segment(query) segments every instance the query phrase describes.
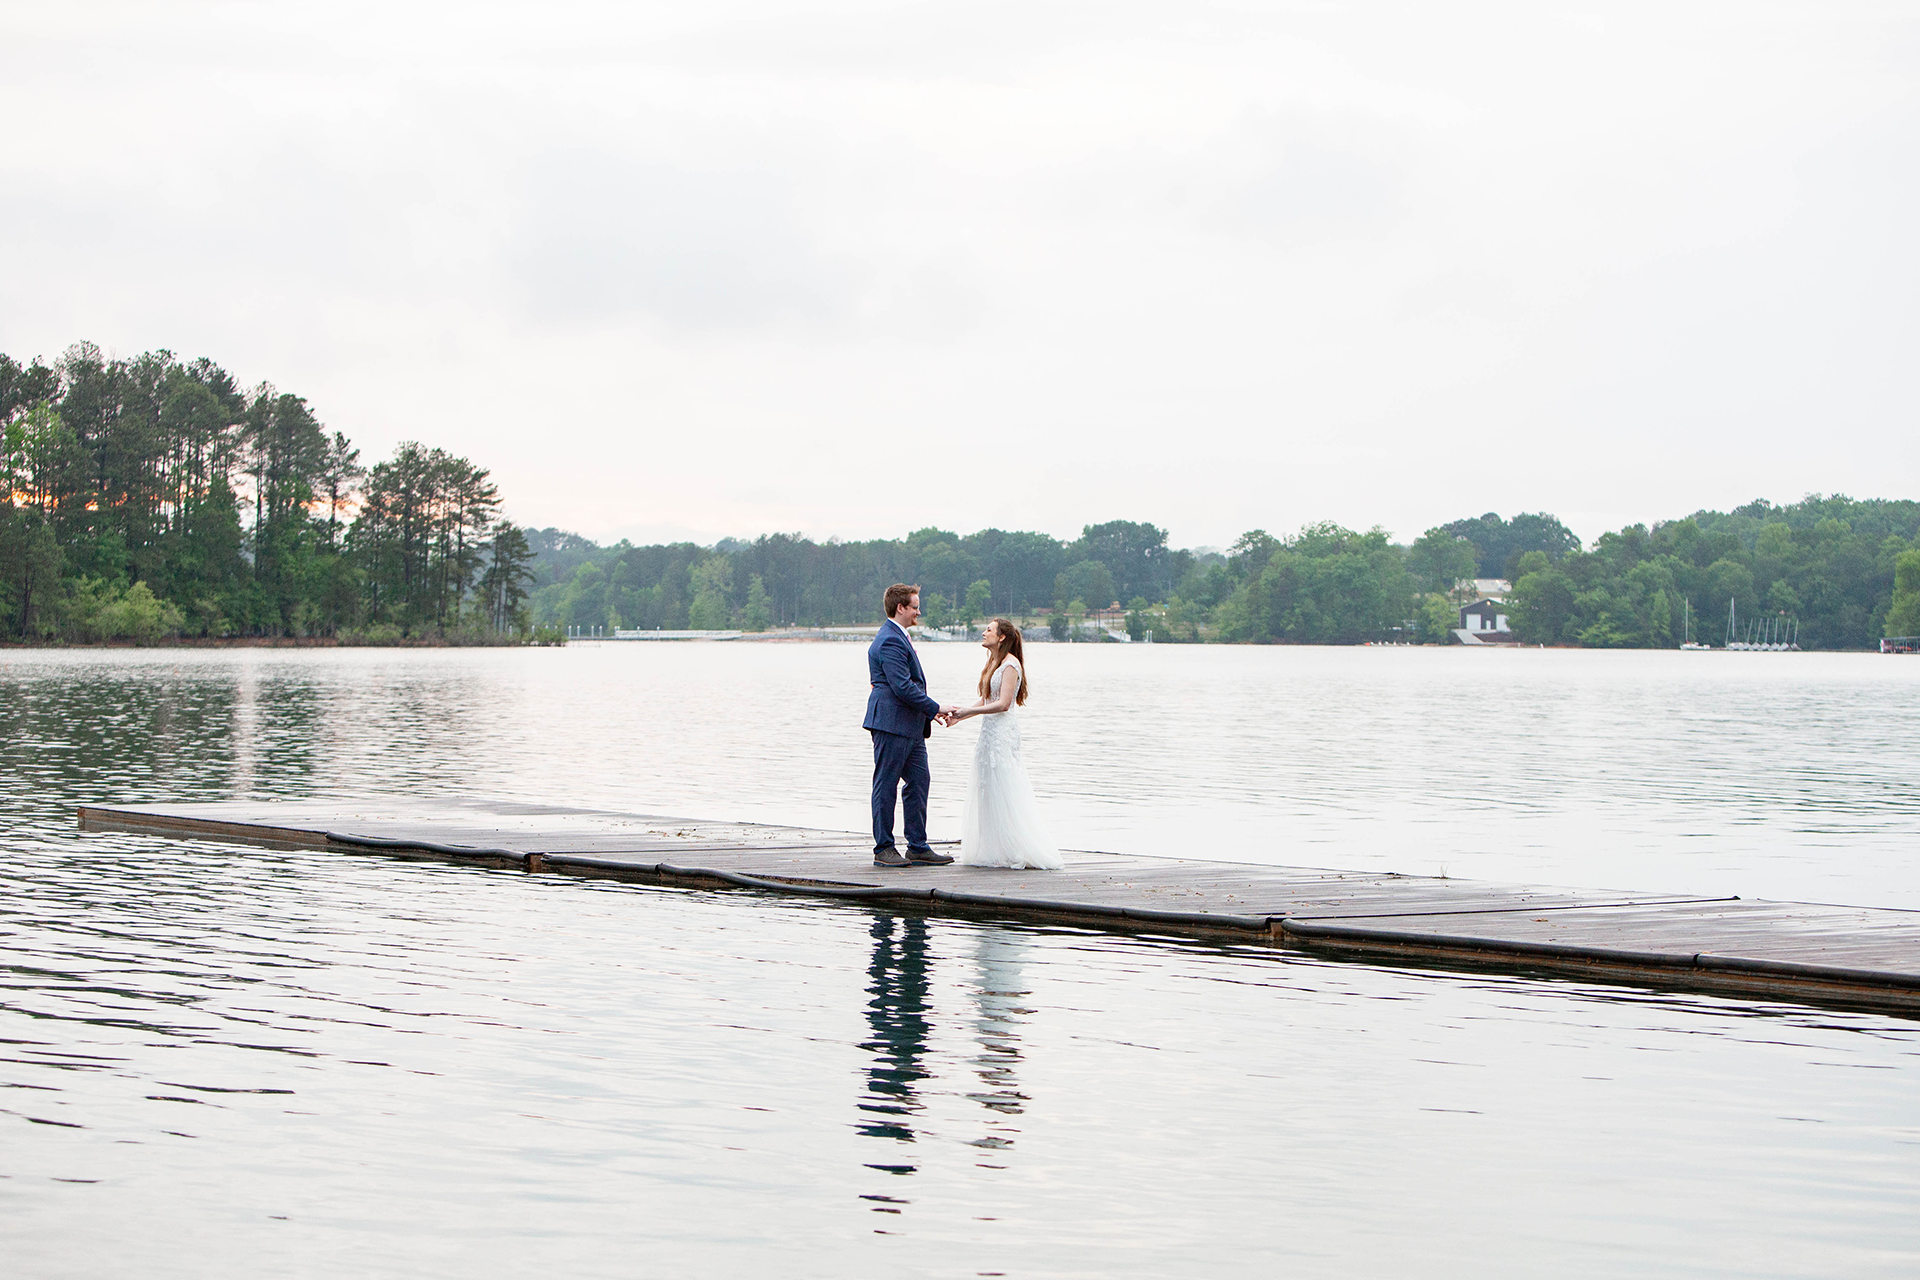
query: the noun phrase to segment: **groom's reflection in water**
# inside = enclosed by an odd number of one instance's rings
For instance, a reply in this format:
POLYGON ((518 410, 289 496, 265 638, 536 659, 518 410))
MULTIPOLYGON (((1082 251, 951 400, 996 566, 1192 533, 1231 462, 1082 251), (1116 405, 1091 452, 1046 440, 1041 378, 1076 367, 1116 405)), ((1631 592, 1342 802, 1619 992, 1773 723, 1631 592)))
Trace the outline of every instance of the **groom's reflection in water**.
MULTIPOLYGON (((857 1128, 862 1135, 898 1144, 912 1144, 917 1138, 911 1119, 924 1108, 915 1087, 928 1073, 922 1065, 929 1051, 927 921, 916 917, 875 916, 870 930, 873 941, 866 1010, 871 1036, 861 1047, 873 1055, 866 1072, 866 1090, 858 1106, 864 1114, 857 1128)), ((868 1163, 866 1167, 897 1175, 915 1173, 917 1165, 901 1158, 909 1153, 901 1146, 893 1160, 868 1163)), ((879 1212, 897 1213, 902 1199, 885 1195, 864 1195, 879 1212)))
MULTIPOLYGON (((871 923, 872 945, 866 1011, 871 1036, 860 1046, 872 1055, 860 1104, 859 1134, 889 1143, 891 1159, 866 1162, 866 1167, 897 1176, 913 1175, 920 1167, 906 1146, 920 1140, 915 1118, 926 1109, 919 1083, 932 1077, 930 1039, 932 1021, 928 922, 922 918, 879 915, 871 923)), ((973 1032, 977 1050, 970 1062, 979 1085, 966 1095, 986 1110, 985 1134, 969 1143, 981 1151, 978 1163, 985 1168, 1003 1168, 1028 1100, 1016 1077, 1021 1062, 1020 1027, 1033 1012, 1024 975, 1025 947, 1019 935, 991 927, 981 930, 977 941, 976 974, 970 989, 974 1006, 973 1032)), ((864 1194, 876 1212, 897 1214, 909 1200, 893 1194, 864 1194)))

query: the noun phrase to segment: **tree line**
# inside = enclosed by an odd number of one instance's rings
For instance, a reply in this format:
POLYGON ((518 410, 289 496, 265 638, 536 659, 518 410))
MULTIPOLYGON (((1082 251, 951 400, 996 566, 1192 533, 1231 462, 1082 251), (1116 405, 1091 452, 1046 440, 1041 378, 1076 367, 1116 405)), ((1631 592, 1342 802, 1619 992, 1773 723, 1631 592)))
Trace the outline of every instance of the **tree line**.
POLYGON ((1901 591, 1897 571, 1904 562, 1910 579, 1920 572, 1920 502, 1814 496, 1782 507, 1760 499, 1729 512, 1704 511, 1650 527, 1638 524, 1601 536, 1590 550, 1555 559, 1523 555, 1516 564, 1511 626, 1523 642, 1591 647, 1671 647, 1682 642, 1690 616, 1694 638, 1719 645, 1730 610, 1738 618, 1795 620, 1802 648, 1859 649, 1876 647, 1882 635, 1920 631, 1920 580, 1901 591))
POLYGON ((1681 643, 1688 619, 1724 619, 1730 602, 1742 619, 1766 614, 1796 618, 1803 648, 1871 649, 1890 626, 1920 632, 1920 503, 1833 496, 1779 507, 1761 499, 1727 513, 1708 511, 1604 534, 1590 548, 1550 513, 1487 514, 1448 522, 1403 545, 1378 528, 1362 532, 1323 522, 1280 537, 1254 529, 1223 550, 1171 548, 1166 530, 1125 520, 1085 526, 1077 539, 991 528, 965 535, 930 527, 896 540, 814 542, 796 533, 694 543, 605 546, 554 528, 534 531, 534 620, 558 627, 741 629, 871 623, 887 583, 919 582, 928 626, 1005 614, 1032 624, 1043 615, 1060 639, 1089 635, 1079 620, 1102 611, 1139 637, 1151 630, 1156 641, 1270 643, 1449 642, 1475 579, 1507 579, 1512 627, 1524 642, 1587 647, 1670 647, 1681 643))
POLYGON ((526 531, 501 517, 499 489, 485 468, 413 441, 369 467, 343 431, 328 431, 306 399, 263 382, 248 389, 209 359, 185 361, 164 350, 118 359, 80 342, 54 362, 0 360, 0 636, 71 642, 164 637, 331 636, 350 641, 521 639, 536 627, 756 629, 872 622, 887 583, 920 582, 929 625, 1008 615, 1077 639, 1089 614, 1165 642, 1330 643, 1449 640, 1473 578, 1509 578, 1508 614, 1522 642, 1596 647, 1666 647, 1680 643, 1692 618, 1709 641, 1731 607, 1741 618, 1794 619, 1803 648, 1870 649, 1883 634, 1920 635, 1920 502, 1816 495, 1782 507, 1763 501, 1605 533, 1588 548, 1552 514, 1484 515, 1433 527, 1408 543, 1323 522, 1283 536, 1252 529, 1227 549, 1179 549, 1153 524, 1119 520, 1086 526, 1071 540, 1031 531, 921 529, 903 538, 847 542, 777 534, 713 544, 600 545, 557 529, 526 531))
POLYGON ((162 636, 330 636, 375 642, 421 636, 480 641, 526 634, 532 553, 523 530, 499 517, 500 495, 488 471, 440 449, 409 442, 369 469, 344 433, 326 429, 305 399, 265 383, 247 389, 209 359, 185 361, 164 350, 111 359, 90 343, 79 343, 51 364, 0 357, 0 634, 34 640, 156 639, 162 636))
POLYGON ((1060 599, 1079 601, 1082 612, 1129 599, 1163 600, 1195 564, 1195 553, 1168 548, 1167 533, 1150 524, 1117 521, 1086 527, 1078 540, 1062 541, 1046 534, 988 529, 964 536, 929 527, 897 540, 815 542, 799 535, 772 534, 751 541, 724 539, 710 549, 689 543, 600 547, 573 534, 550 528, 529 534, 539 580, 532 597, 535 620, 560 626, 659 629, 834 625, 871 622, 882 590, 895 580, 920 582, 930 625, 995 613, 1026 617, 1060 599))

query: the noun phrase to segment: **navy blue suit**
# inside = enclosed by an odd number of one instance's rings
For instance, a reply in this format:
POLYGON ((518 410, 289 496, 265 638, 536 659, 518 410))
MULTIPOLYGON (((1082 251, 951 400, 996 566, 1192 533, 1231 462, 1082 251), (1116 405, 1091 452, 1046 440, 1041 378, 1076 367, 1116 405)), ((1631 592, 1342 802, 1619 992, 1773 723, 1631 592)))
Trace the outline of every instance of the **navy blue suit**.
POLYGON ((868 651, 870 694, 863 726, 872 733, 875 760, 871 804, 876 852, 894 847, 893 829, 897 791, 905 783, 905 827, 909 850, 927 851, 926 815, 930 780, 926 742, 941 705, 926 692, 924 671, 904 630, 890 619, 883 624, 868 651))

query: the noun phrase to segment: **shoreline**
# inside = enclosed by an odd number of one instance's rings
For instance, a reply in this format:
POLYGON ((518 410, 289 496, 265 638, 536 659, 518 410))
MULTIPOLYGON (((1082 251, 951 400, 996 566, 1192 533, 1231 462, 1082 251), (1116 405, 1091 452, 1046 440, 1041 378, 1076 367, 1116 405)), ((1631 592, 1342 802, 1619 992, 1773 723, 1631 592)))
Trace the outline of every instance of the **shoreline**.
POLYGON ((344 640, 338 637, 180 637, 147 642, 123 639, 78 642, 62 641, 36 642, 13 640, 0 641, 0 651, 96 650, 104 649, 135 650, 252 648, 523 648, 554 647, 521 640, 475 641, 442 637, 413 637, 382 641, 344 640))
MULTIPOLYGON (((695 643, 695 637, 572 637, 553 642, 514 639, 478 640, 440 636, 375 640, 345 639, 337 636, 259 637, 180 637, 144 642, 127 639, 91 641, 29 641, 0 638, 0 651, 298 648, 402 649, 505 648, 554 648, 572 644, 695 643)), ((1347 645, 1328 644, 1160 641, 1178 648, 1405 648, 1441 650, 1611 652, 1683 652, 1677 646, 1669 649, 1633 648, 1605 650, 1576 645, 1433 645, 1363 642, 1347 645)), ((797 629, 793 632, 744 633, 723 639, 706 638, 707 643, 841 644, 864 641, 866 637, 822 635, 815 629, 797 629)), ((1801 649, 1801 654, 1883 654, 1887 651, 1874 648, 1801 649)), ((1099 641, 1076 642, 1035 639, 1029 643, 1101 645, 1099 641)), ((956 639, 926 641, 937 644, 960 642, 956 639)))

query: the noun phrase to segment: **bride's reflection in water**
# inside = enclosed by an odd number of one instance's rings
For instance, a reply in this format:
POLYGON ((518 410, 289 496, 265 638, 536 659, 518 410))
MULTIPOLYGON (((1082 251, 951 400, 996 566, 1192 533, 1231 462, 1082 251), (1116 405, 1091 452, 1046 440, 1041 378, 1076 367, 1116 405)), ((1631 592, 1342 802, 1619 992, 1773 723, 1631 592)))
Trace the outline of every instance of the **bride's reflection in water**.
MULTIPOLYGON (((968 1096, 988 1109, 987 1133, 972 1144, 990 1151, 1010 1149, 1019 1131, 1015 1118, 1023 1114, 1027 1096, 1020 1091, 1017 1073, 1021 1058, 1019 1026, 1031 1012, 1024 977, 1025 946, 1017 934, 991 927, 980 932, 976 955, 977 975, 974 987, 976 1037, 980 1052, 973 1058, 975 1073, 985 1088, 968 1096)), ((1005 1166, 981 1161, 982 1167, 1000 1168, 1005 1166)))
MULTIPOLYGON (((920 1083, 934 1075, 930 1065, 932 1021, 928 922, 923 918, 877 915, 869 926, 872 943, 866 1010, 870 1034, 861 1047, 870 1054, 857 1129, 862 1136, 888 1142, 892 1158, 865 1162, 867 1168, 897 1176, 913 1175, 920 1166, 907 1147, 923 1137, 916 1118, 927 1109, 920 1083)), ((974 1007, 972 1025, 975 1048, 969 1063, 979 1084, 965 1095, 986 1109, 985 1133, 969 1142, 981 1151, 980 1167, 1000 1169, 1019 1132, 1018 1121, 1029 1098, 1018 1087, 1022 1050, 1019 1028, 1032 1012, 1024 975, 1025 945, 1017 933, 987 927, 976 934, 975 975, 969 987, 974 1007)), ((876 1212, 897 1214, 910 1201, 898 1195, 862 1194, 876 1212)))
MULTIPOLYGON (((929 1038, 927 922, 920 918, 877 915, 870 926, 873 946, 869 970, 867 1015, 871 1036, 861 1047, 871 1053, 858 1131, 864 1136, 901 1144, 911 1144, 917 1139, 911 1120, 924 1106, 915 1087, 928 1073, 922 1065, 927 1055, 929 1038)), ((867 1167, 896 1175, 915 1173, 917 1165, 898 1158, 892 1161, 868 1162, 867 1167)), ((891 1195, 863 1195, 878 1212, 897 1213, 905 1201, 891 1195)))

